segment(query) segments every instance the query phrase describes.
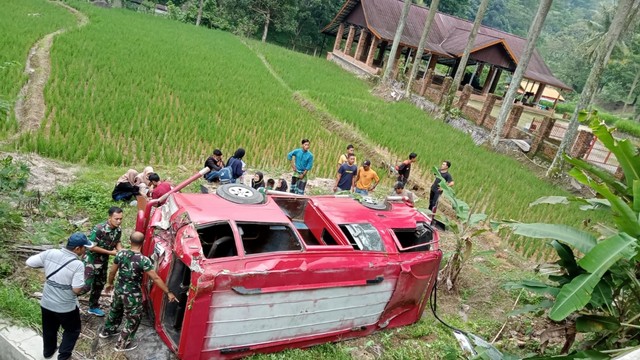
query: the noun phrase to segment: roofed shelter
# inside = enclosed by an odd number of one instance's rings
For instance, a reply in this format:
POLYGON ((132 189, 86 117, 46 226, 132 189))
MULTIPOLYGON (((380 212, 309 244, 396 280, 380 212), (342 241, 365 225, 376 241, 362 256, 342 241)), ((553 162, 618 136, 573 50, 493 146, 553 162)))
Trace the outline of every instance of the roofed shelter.
MULTIPOLYGON (((391 47, 403 5, 402 0, 347 0, 335 17, 322 31, 326 34, 335 35, 336 39, 333 50, 327 57, 350 63, 360 70, 374 75, 379 73, 385 62, 385 54, 391 47)), ((472 77, 481 74, 485 64, 490 67, 485 81, 478 90, 483 94, 493 93, 503 71, 514 72, 526 44, 526 39, 485 26, 481 26, 466 66, 477 64, 477 69, 472 72, 472 77)), ((449 66, 452 74, 457 69, 464 51, 473 23, 459 18, 438 12, 435 17, 425 47, 424 60, 428 61, 427 68, 434 69, 437 63, 449 66)), ((393 62, 398 62, 402 53, 406 54, 407 60, 416 51, 429 9, 422 6, 412 5, 403 31, 399 50, 393 62)), ((523 78, 537 84, 534 101, 538 102, 547 85, 560 89, 571 90, 571 88, 555 77, 536 49, 532 56, 523 78)))

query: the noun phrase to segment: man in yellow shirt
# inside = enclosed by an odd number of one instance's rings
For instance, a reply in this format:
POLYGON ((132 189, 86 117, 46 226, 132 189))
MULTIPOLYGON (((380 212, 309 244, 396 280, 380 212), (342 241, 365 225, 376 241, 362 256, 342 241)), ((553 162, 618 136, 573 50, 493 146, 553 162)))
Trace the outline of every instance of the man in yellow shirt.
MULTIPOLYGON (((337 168, 340 169, 341 165, 348 162, 348 157, 349 155, 353 155, 354 153, 354 146, 350 144, 349 144, 346 149, 346 153, 340 155, 339 159, 337 163, 337 168)), ((354 154, 354 164, 357 164, 357 159, 354 154)))
POLYGON ((377 174, 371 167, 371 163, 369 160, 365 160, 362 167, 358 170, 356 178, 356 182, 355 193, 362 195, 367 196, 369 191, 373 191, 379 182, 380 180, 377 174))

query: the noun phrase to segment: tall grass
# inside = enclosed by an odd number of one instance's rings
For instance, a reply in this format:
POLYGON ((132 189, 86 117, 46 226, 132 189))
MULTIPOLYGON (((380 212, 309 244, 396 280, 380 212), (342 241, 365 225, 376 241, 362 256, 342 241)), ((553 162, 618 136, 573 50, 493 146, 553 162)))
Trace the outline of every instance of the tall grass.
MULTIPOLYGON (((26 80, 24 73, 25 64, 29 50, 34 43, 46 34, 71 25, 75 22, 74 17, 66 10, 59 6, 40 0, 22 0, 18 1, 3 1, 0 14, 0 101, 11 105, 15 102, 21 87, 26 80)), ((0 128, 0 137, 5 136, 7 130, 15 129, 16 123, 10 116, 0 128)), ((4 119, 0 115, 0 120, 4 119)))
POLYGON ((90 17, 90 22, 86 27, 66 34, 57 39, 52 51, 52 76, 46 89, 47 109, 46 119, 37 134, 21 137, 19 148, 70 161, 114 165, 126 165, 139 163, 201 165, 214 148, 220 148, 229 157, 238 146, 247 149, 245 160, 251 167, 285 167, 287 151, 300 146, 301 138, 310 138, 317 165, 314 174, 327 176, 333 173, 333 159, 344 146, 343 142, 318 125, 316 121, 294 101, 290 92, 275 81, 257 56, 236 37, 224 32, 203 29, 125 10, 104 9, 72 2, 90 17), (336 153, 316 149, 335 149, 336 153))

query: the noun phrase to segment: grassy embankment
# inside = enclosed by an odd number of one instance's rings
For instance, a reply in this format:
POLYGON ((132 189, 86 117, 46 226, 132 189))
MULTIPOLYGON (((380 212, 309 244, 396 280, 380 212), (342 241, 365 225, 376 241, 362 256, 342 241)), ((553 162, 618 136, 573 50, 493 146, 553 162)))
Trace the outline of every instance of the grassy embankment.
MULTIPOLYGON (((0 14, 0 34, 3 34, 0 43, 0 102, 11 104, 15 103, 22 85, 26 79, 24 72, 25 64, 29 50, 34 43, 45 35, 59 29, 73 25, 75 20, 73 15, 61 7, 45 2, 37 0, 23 0, 19 1, 11 1, 3 4, 0 14)), ((0 127, 0 139, 4 137, 7 133, 16 129, 16 122, 3 123, 0 127)), ((0 116, 1 121, 4 116, 0 116)))

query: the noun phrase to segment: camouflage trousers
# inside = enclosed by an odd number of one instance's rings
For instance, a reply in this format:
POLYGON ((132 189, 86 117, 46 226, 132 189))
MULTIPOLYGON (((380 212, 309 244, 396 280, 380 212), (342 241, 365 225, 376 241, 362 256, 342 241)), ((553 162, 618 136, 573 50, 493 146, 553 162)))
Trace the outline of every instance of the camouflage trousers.
POLYGON ((101 263, 98 264, 86 263, 84 272, 85 284, 83 287, 83 292, 90 291, 89 300, 89 308, 99 308, 99 302, 100 296, 105 286, 107 275, 107 266, 101 263))
POLYGON ((104 330, 108 333, 115 333, 120 325, 124 315, 125 323, 120 333, 120 336, 117 342, 118 346, 123 346, 133 340, 140 323, 143 311, 142 293, 124 294, 115 291, 113 301, 105 323, 104 330))

